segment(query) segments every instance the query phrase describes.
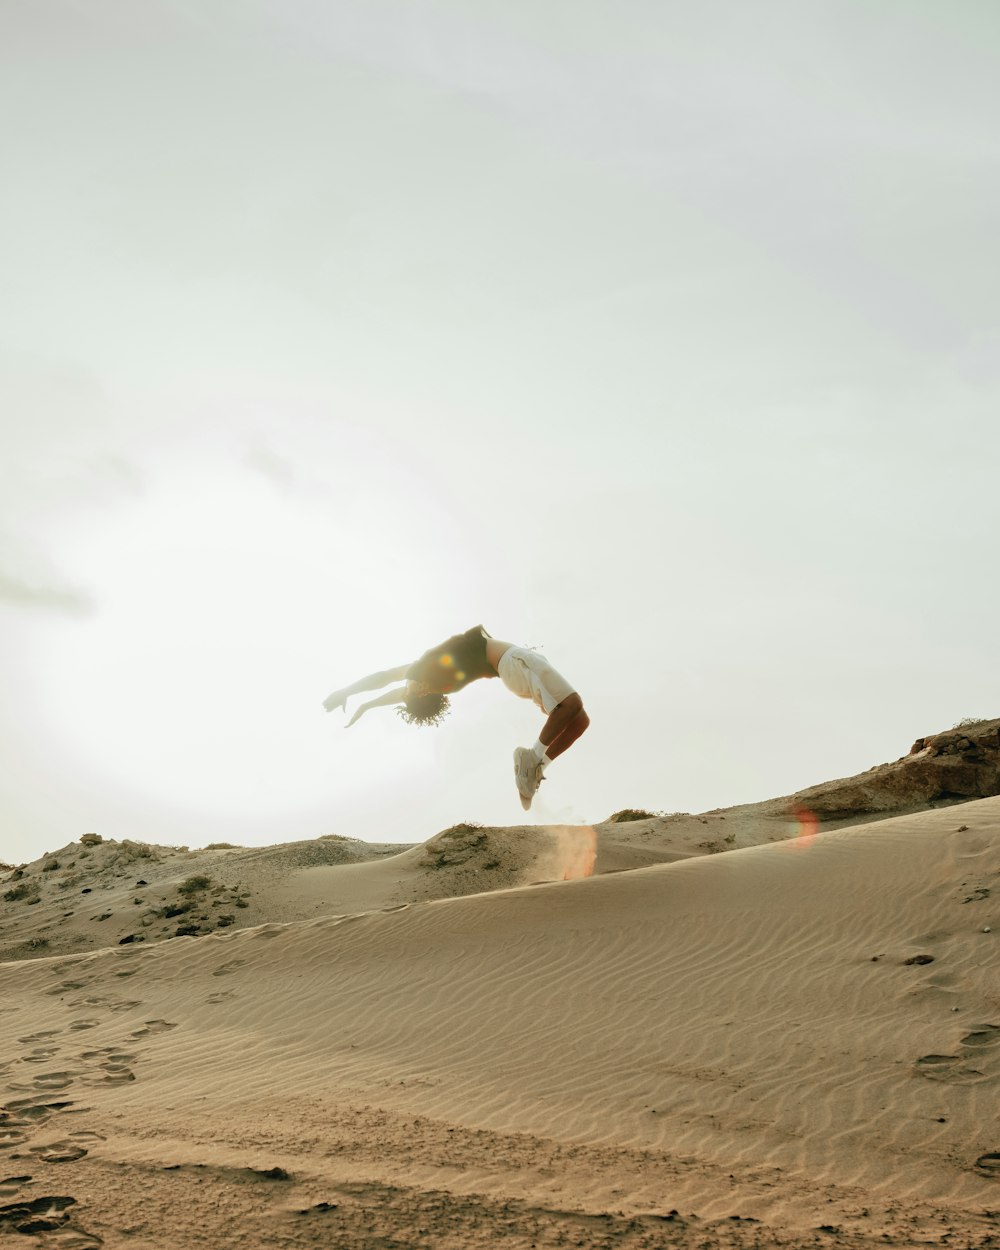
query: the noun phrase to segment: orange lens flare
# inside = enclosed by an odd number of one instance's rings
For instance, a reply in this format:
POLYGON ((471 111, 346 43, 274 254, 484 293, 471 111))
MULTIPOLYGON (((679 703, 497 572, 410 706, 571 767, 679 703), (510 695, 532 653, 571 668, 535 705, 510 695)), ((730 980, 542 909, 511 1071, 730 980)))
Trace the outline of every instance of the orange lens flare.
POLYGON ((819 822, 818 818, 814 812, 804 806, 795 806, 791 813, 798 826, 797 834, 791 839, 791 846, 796 849, 807 849, 813 842, 818 832, 819 822))
POLYGON ((597 855, 597 838, 595 830, 587 825, 582 827, 564 827, 557 831, 562 859, 562 880, 585 879, 593 874, 597 855))

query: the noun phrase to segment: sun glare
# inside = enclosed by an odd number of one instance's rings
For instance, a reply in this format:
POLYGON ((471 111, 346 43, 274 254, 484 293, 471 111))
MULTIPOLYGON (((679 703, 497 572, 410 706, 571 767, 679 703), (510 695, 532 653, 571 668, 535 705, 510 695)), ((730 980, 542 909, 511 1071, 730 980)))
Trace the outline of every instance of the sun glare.
MULTIPOLYGON (((94 589, 95 615, 50 638, 38 664, 40 712, 78 768, 152 797, 218 812, 281 812, 321 798, 331 789, 331 748, 320 703, 329 686, 397 659, 399 623, 395 608, 400 594, 420 595, 416 585, 409 587, 401 534, 419 543, 412 518, 402 519, 383 504, 374 515, 357 516, 347 495, 325 500, 284 495, 259 475, 236 470, 177 474, 76 529, 62 544, 63 559, 79 581, 94 589)), ((332 781, 348 789, 366 784, 365 768, 355 763, 332 781)), ((346 743, 334 758, 349 761, 360 739, 346 743)))

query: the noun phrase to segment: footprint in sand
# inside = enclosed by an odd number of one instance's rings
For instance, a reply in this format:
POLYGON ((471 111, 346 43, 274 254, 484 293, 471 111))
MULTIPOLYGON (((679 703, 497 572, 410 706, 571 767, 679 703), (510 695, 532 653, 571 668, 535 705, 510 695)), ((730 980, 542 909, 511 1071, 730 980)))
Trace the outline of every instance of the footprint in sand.
POLYGON ((1000 1152, 990 1152, 980 1156, 975 1163, 976 1168, 987 1175, 1000 1177, 1000 1152))
POLYGON ((989 1050, 1000 1045, 1000 1026, 990 1023, 976 1026, 961 1038, 959 1043, 966 1053, 953 1055, 926 1055, 916 1061, 916 1067, 920 1074, 931 1079, 963 1084, 974 1083, 987 1079, 986 1075, 978 1068, 971 1066, 971 1062, 979 1062, 989 1057, 989 1050))
POLYGON ((8 1177, 0 1180, 0 1199, 14 1196, 20 1189, 32 1181, 32 1177, 29 1175, 8 1177))
POLYGON ((134 1073, 124 1065, 108 1063, 99 1066, 104 1075, 93 1074, 84 1078, 84 1084, 91 1086, 113 1084, 122 1084, 136 1080, 134 1073))
POLYGON ((8 1103, 0 1113, 0 1125, 13 1128, 24 1127, 38 1127, 46 1122, 53 1114, 72 1105, 72 1101, 43 1102, 33 1098, 8 1103))
POLYGON ((968 1047, 990 1047, 1000 1045, 1000 1026, 992 1024, 975 1025, 974 1030, 961 1038, 961 1045, 968 1047))
POLYGON ((0 1125, 0 1150, 13 1148, 22 1144, 27 1140, 26 1135, 20 1130, 0 1125))
POLYGON ((76 1072, 62 1071, 40 1074, 34 1079, 33 1084, 37 1089, 45 1091, 55 1091, 67 1088, 72 1084, 74 1079, 80 1074, 76 1072))
POLYGON ((91 982, 87 981, 66 981, 60 983, 47 991, 45 992, 51 996, 62 995, 66 993, 84 988, 91 982))
POLYGON ((31 1063, 43 1063, 59 1052, 61 1048, 57 1047, 39 1048, 35 1048, 31 1054, 22 1057, 22 1062, 31 1063))
POLYGON ((212 975, 218 977, 228 975, 234 972, 239 968, 245 965, 246 961, 241 959, 233 959, 222 965, 213 971, 212 975))
POLYGON ((128 1011, 143 1004, 140 1000, 119 1000, 103 997, 87 997, 72 1005, 81 1005, 90 1007, 99 1006, 106 1007, 109 1011, 117 1013, 128 1011))
POLYGON ((81 1061, 90 1065, 90 1070, 82 1076, 83 1084, 90 1086, 125 1083, 135 1080, 134 1074, 126 1065, 135 1058, 134 1054, 117 1051, 113 1048, 103 1048, 84 1052, 79 1056, 81 1061))
POLYGON ((237 997, 236 992, 232 990, 219 992, 213 993, 204 1001, 208 1004, 217 1005, 237 997))
POLYGON ((101 1022, 97 1020, 84 1019, 71 1022, 69 1027, 71 1031, 83 1031, 97 1026, 101 1022))
POLYGON ((163 1020, 153 1020, 144 1022, 144 1026, 131 1034, 130 1036, 136 1039, 162 1033, 169 1030, 176 1028, 177 1024, 168 1022, 163 1020))
POLYGON ((60 1250, 100 1250, 103 1244, 102 1238, 89 1233, 74 1222, 70 1208, 77 1202, 73 1197, 47 1196, 24 1203, 14 1203, 8 1211, 0 1211, 0 1217, 3 1221, 2 1227, 12 1227, 16 1233, 37 1238, 32 1244, 56 1247, 60 1250))
POLYGON ((21 1044, 27 1045, 39 1041, 43 1041, 49 1038, 57 1036, 63 1031, 57 1029, 53 1030, 40 1031, 28 1036, 16 1039, 21 1044))
MULTIPOLYGON (((22 1235, 30 1235, 54 1230, 61 1227, 68 1219, 67 1209, 77 1203, 74 1198, 66 1196, 46 1196, 12 1203, 0 1208, 0 1228, 9 1228, 22 1235)), ((60 1240, 60 1245, 68 1244, 60 1240)))
POLYGON ((986 1079, 981 1071, 965 1066, 962 1056, 932 1055, 921 1056, 916 1062, 916 1069, 920 1074, 928 1079, 957 1084, 975 1083, 986 1079))
POLYGON ((70 1140, 61 1140, 49 1144, 30 1148, 30 1153, 47 1162, 53 1163, 72 1162, 84 1157, 88 1152, 85 1147, 79 1145, 70 1140))

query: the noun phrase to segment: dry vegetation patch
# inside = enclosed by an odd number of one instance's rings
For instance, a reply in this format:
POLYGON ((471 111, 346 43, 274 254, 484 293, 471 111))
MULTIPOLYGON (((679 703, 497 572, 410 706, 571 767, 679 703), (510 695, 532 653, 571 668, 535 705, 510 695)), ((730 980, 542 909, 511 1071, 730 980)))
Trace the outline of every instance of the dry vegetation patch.
POLYGON ((40 887, 37 882, 25 880, 20 882, 4 893, 3 897, 6 902, 26 902, 30 904, 37 903, 40 899, 40 887))

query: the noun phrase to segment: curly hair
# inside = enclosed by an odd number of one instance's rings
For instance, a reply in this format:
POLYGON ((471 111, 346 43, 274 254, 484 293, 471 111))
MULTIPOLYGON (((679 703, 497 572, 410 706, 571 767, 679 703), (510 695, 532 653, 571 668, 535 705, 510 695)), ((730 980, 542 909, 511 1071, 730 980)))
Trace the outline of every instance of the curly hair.
POLYGON ((435 692, 423 692, 408 695, 403 704, 397 707, 396 712, 409 724, 439 726, 450 710, 450 702, 446 695, 435 692))

